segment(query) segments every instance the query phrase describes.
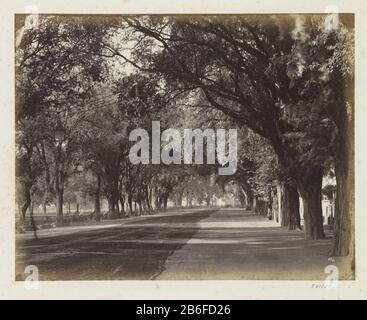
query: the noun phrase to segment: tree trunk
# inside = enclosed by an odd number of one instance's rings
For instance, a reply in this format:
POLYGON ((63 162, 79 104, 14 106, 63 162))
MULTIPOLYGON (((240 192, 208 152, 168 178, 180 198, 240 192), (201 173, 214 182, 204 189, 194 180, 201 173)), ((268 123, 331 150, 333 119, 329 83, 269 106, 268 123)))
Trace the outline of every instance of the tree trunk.
POLYGON ((95 193, 95 198, 94 209, 95 217, 96 221, 100 221, 101 217, 101 211, 100 200, 101 182, 101 177, 98 173, 97 178, 97 185, 95 193))
POLYGON ((209 207, 211 203, 211 199, 210 196, 207 196, 205 202, 206 200, 206 206, 209 207))
POLYGON ((179 191, 178 200, 178 206, 181 207, 182 207, 183 193, 183 191, 181 191, 180 193, 179 191))
POLYGON ((61 226, 64 224, 63 213, 63 205, 64 185, 64 175, 62 171, 58 170, 57 169, 58 172, 56 182, 56 191, 57 189, 56 196, 56 201, 57 213, 56 222, 57 226, 61 226))
POLYGON ((151 213, 152 209, 150 201, 149 193, 149 189, 150 188, 146 187, 144 195, 144 202, 145 202, 148 213, 149 214, 151 213))
POLYGON ((129 193, 128 198, 129 214, 131 217, 133 213, 133 204, 132 195, 130 194, 129 193))
POLYGON ((25 194, 25 200, 22 206, 21 210, 21 214, 22 222, 24 222, 25 221, 26 213, 31 203, 31 199, 30 190, 27 188, 26 187, 25 194))
POLYGON ((335 170, 337 183, 337 187, 335 207, 334 241, 331 254, 335 256, 350 256, 352 261, 352 266, 354 269, 354 156, 352 150, 353 144, 349 144, 345 141, 348 139, 344 137, 340 139, 339 151, 338 149, 335 170))
POLYGON ((246 192, 243 186, 242 186, 240 182, 238 185, 238 197, 240 201, 240 203, 242 208, 246 208, 248 203, 248 198, 246 194, 246 192))
POLYGON ((120 194, 119 197, 119 199, 121 207, 121 215, 124 216, 126 215, 125 208, 125 197, 120 194))
POLYGON ((279 182, 278 182, 276 187, 277 199, 277 207, 278 211, 277 214, 277 218, 276 222, 280 223, 281 226, 282 224, 282 220, 283 216, 282 212, 283 212, 282 204, 283 192, 283 187, 281 183, 279 182))
POLYGON ((158 188, 156 187, 154 187, 154 202, 155 210, 158 211, 159 209, 159 195, 158 188))
POLYGON ((109 191, 107 201, 108 199, 109 214, 114 218, 118 217, 120 213, 118 201, 119 201, 118 189, 117 189, 115 185, 113 189, 109 191))
POLYGON ((38 240, 37 231, 37 227, 35 222, 33 213, 34 213, 33 207, 34 205, 32 201, 30 209, 30 218, 31 224, 34 234, 35 239, 38 240))
POLYGON ((163 200, 164 210, 168 209, 167 208, 168 196, 168 194, 164 194, 163 196, 163 200))
POLYGON ((277 185, 271 188, 272 210, 272 217, 275 222, 279 223, 280 221, 279 215, 280 213, 280 208, 278 200, 278 185, 277 185))
POLYGON ((252 192, 247 191, 246 194, 247 200, 246 209, 249 210, 253 210, 254 208, 254 197, 252 193, 252 192))
POLYGON ((148 188, 148 201, 150 210, 153 210, 153 205, 152 201, 153 193, 153 188, 148 188))
POLYGON ((120 217, 120 213, 119 200, 119 195, 117 190, 116 188, 116 193, 115 193, 113 198, 114 200, 114 204, 115 210, 117 217, 120 217))
POLYGON ((115 202, 114 200, 112 195, 111 195, 107 198, 108 204, 108 212, 113 218, 116 214, 115 202))
POLYGON ((257 198, 258 197, 254 196, 252 198, 252 209, 255 213, 259 213, 257 211, 257 198))
POLYGON ((289 230, 294 230, 298 229, 301 230, 300 220, 299 203, 299 197, 298 192, 296 186, 288 182, 283 184, 283 194, 281 208, 282 206, 282 212, 281 226, 285 227, 289 230))
POLYGON ((142 215, 143 214, 143 210, 141 201, 140 200, 138 201, 139 215, 142 215))
POLYGON ((63 203, 64 189, 64 185, 65 175, 62 169, 61 156, 61 144, 59 143, 57 147, 57 152, 55 160, 55 180, 56 202, 56 225, 59 226, 63 226, 64 222, 63 215, 63 203))
POLYGON ((271 185, 268 189, 268 196, 267 211, 266 213, 269 220, 273 219, 273 189, 271 185))
POLYGON ((250 186, 246 183, 242 182, 241 181, 240 186, 242 190, 246 196, 246 210, 253 210, 254 208, 254 196, 250 186))
POLYGON ((354 177, 355 173, 354 162, 355 145, 354 116, 354 77, 349 77, 344 81, 342 89, 339 92, 341 96, 339 97, 340 105, 330 105, 329 113, 338 127, 338 132, 335 158, 335 169, 337 185, 335 208, 334 241, 331 254, 335 256, 349 256, 352 271, 356 270, 355 269, 355 192, 354 177))
POLYGON ((321 193, 322 183, 323 169, 318 167, 316 168, 310 168, 308 174, 303 176, 298 182, 299 188, 300 193, 303 201, 304 215, 305 229, 305 235, 306 239, 324 239, 325 237, 323 226, 323 221, 321 201, 321 193))
POLYGON ((45 175, 45 192, 44 194, 42 206, 43 206, 43 214, 46 215, 47 213, 47 204, 49 199, 50 187, 50 173, 49 166, 47 162, 45 149, 44 142, 42 139, 41 144, 41 154, 44 165, 45 175))

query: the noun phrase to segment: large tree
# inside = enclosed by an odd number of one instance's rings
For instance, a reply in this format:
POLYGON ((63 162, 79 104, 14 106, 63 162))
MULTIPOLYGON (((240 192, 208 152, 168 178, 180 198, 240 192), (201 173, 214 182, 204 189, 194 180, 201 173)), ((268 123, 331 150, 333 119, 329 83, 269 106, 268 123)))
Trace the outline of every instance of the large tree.
MULTIPOLYGON (((100 55, 101 48, 97 45, 101 42, 104 35, 103 31, 97 24, 93 24, 88 18, 49 16, 40 15, 38 19, 38 23, 34 25, 26 23, 30 16, 18 16, 16 21, 17 35, 16 62, 16 131, 26 133, 16 142, 20 145, 25 145, 25 139, 35 138, 31 144, 31 151, 37 150, 40 157, 40 163, 44 164, 46 192, 51 188, 50 168, 53 167, 54 187, 59 222, 62 223, 64 186, 72 160, 72 156, 78 147, 75 137, 75 133, 83 116, 87 109, 83 102, 89 95, 95 83, 102 80, 103 68, 100 55), (26 131, 27 123, 34 122, 38 135, 29 135, 26 131), (61 136, 56 133, 62 130, 62 141, 55 141, 61 136), (53 160, 50 165, 50 158, 48 154, 52 155, 53 160)), ((30 173, 30 159, 27 165, 30 173)), ((27 188, 32 187, 28 183, 27 188)))
MULTIPOLYGON (((298 85, 304 87, 304 95, 312 94, 318 102, 318 112, 324 115, 322 124, 327 127, 335 127, 332 155, 334 159, 335 173, 337 182, 335 231, 334 243, 332 255, 349 255, 354 258, 354 23, 352 15, 334 15, 327 17, 322 24, 309 25, 305 33, 309 41, 296 41, 295 52, 303 59, 298 63, 303 69, 302 76, 297 79, 298 85)), ((312 105, 306 111, 312 111, 312 105)))

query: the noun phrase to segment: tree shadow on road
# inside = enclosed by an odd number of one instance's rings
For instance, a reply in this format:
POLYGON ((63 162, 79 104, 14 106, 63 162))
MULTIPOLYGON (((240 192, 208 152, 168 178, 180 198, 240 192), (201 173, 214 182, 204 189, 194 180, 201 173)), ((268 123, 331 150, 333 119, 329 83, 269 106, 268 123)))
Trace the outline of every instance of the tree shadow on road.
POLYGON ((25 279, 24 270, 27 265, 36 265, 39 270, 40 280, 146 280, 155 278, 163 270, 166 259, 175 251, 181 248, 197 232, 198 226, 194 225, 214 212, 213 210, 193 212, 185 214, 145 218, 118 227, 87 231, 83 231, 72 234, 54 237, 24 240, 17 240, 16 245, 17 252, 16 259, 16 280, 20 281, 25 279), (161 228, 162 224, 183 223, 189 221, 194 227, 184 228, 161 228), (144 226, 139 225, 143 222, 144 226))

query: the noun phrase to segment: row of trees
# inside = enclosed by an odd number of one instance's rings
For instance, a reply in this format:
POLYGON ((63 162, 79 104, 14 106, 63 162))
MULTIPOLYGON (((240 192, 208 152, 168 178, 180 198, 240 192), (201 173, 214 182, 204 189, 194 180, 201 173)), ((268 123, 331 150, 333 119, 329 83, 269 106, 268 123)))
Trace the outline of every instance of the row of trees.
POLYGON ((189 203, 202 203, 204 198, 211 200, 215 192, 205 193, 206 185, 210 189, 207 171, 195 170, 203 177, 193 181, 188 177, 194 173, 190 168, 159 166, 133 166, 127 157, 131 146, 127 134, 134 127, 145 128, 150 131, 151 120, 160 120, 163 127, 173 126, 175 120, 166 113, 171 97, 159 91, 158 77, 139 73, 111 76, 110 71, 113 67, 104 56, 101 43, 107 32, 87 19, 72 18, 42 17, 37 26, 25 29, 26 21, 18 21, 18 35, 20 39, 17 50, 17 83, 16 134, 17 194, 20 216, 23 221, 28 210, 33 211, 33 206, 41 204, 46 214, 48 205, 55 203, 58 224, 63 224, 64 204, 74 203, 79 213, 79 204, 87 199, 94 203, 94 215, 98 221, 101 216, 101 198, 107 199, 109 216, 116 217, 133 214, 134 210, 140 214, 167 207, 168 199, 174 189, 181 199, 174 199, 177 204, 182 204, 183 194, 189 203), (197 185, 202 184, 203 190, 189 188, 194 181, 197 185))
POLYGON ((36 189, 46 204, 55 201, 60 220, 62 216, 64 187, 83 170, 93 177, 89 182, 81 183, 95 199, 95 213, 99 216, 101 194, 106 197, 111 215, 119 215, 127 203, 131 214, 134 201, 142 211, 166 206, 169 197, 179 204, 188 187, 205 181, 206 192, 196 197, 209 197, 224 188, 210 189, 208 182, 214 171, 211 166, 187 167, 183 166, 131 165, 127 157, 131 144, 127 138, 127 132, 136 127, 145 128, 149 133, 151 120, 160 120, 163 127, 191 127, 195 128, 236 127, 240 132, 240 147, 237 173, 230 177, 218 177, 215 184, 224 186, 231 182, 239 185, 250 205, 257 196, 269 197, 269 185, 276 183, 282 186, 282 224, 290 229, 300 228, 299 194, 303 200, 306 239, 324 239, 321 203, 322 177, 332 170, 337 178, 335 237, 333 255, 353 255, 353 197, 354 193, 353 140, 353 25, 348 16, 283 16, 119 17, 41 17, 36 27, 24 28, 24 18, 18 20, 17 79, 17 173, 21 210, 24 217, 36 189), (203 177, 193 183, 192 176, 203 177))
POLYGON ((134 51, 134 62, 115 46, 106 44, 109 53, 130 62, 138 69, 161 74, 175 91, 196 90, 208 106, 221 111, 241 127, 246 127, 267 140, 276 155, 284 187, 285 208, 290 210, 284 213, 290 227, 299 220, 293 217, 298 214, 298 193, 303 199, 306 239, 320 239, 325 238, 322 221, 321 196, 322 176, 333 165, 337 181, 337 197, 334 254, 353 254, 353 172, 353 22, 349 15, 329 16, 265 16, 155 17, 126 17, 123 23, 135 31, 131 35, 138 41, 134 51))

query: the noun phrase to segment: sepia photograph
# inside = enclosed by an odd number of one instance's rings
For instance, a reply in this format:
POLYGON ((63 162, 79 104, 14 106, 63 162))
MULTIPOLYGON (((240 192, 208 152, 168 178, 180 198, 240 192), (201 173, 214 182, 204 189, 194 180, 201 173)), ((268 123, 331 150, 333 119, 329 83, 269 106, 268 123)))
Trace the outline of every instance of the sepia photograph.
POLYGON ((355 233, 354 103, 355 17, 353 13, 330 12, 313 14, 82 14, 14 14, 15 112, 15 281, 118 280, 329 280, 328 286, 334 281, 355 279, 355 233))

